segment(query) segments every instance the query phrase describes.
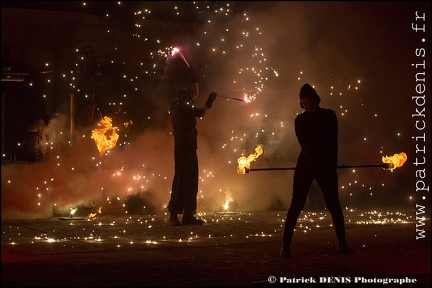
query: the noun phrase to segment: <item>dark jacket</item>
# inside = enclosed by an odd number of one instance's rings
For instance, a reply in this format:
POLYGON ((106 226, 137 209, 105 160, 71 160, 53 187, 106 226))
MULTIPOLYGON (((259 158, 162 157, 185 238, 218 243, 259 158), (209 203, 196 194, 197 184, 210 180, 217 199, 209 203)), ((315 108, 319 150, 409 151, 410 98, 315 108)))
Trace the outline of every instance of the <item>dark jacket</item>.
POLYGON ((325 169, 337 169, 338 153, 338 122, 336 114, 333 110, 317 107, 316 111, 312 113, 306 111, 296 117, 295 122, 295 132, 301 147, 301 152, 298 159, 297 168, 306 170, 325 169))
POLYGON ((198 108, 194 106, 192 101, 177 100, 170 106, 171 121, 173 130, 174 140, 174 147, 176 148, 187 147, 197 149, 197 136, 196 121, 196 117, 203 117, 205 110, 202 108, 198 108))

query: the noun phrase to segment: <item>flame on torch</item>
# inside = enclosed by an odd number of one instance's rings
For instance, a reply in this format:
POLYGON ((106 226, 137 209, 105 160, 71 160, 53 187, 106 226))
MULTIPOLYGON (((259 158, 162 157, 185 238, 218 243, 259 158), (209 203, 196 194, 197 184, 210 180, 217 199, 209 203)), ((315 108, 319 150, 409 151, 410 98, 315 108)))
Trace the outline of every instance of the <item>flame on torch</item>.
POLYGON ((397 153, 392 156, 383 156, 382 158, 382 162, 385 163, 390 164, 389 170, 393 170, 396 168, 400 167, 406 162, 407 158, 407 156, 405 152, 400 152, 402 153, 397 153))
POLYGON ((188 67, 190 67, 190 65, 182 53, 179 48, 175 47, 172 49, 171 56, 174 57, 176 53, 177 54, 178 54, 188 67))
POLYGON ((251 162, 256 160, 263 152, 263 148, 262 145, 258 145, 255 149, 255 153, 250 154, 248 157, 242 156, 237 160, 238 162, 237 173, 240 174, 244 174, 246 173, 246 169, 250 169, 250 164, 251 162))
POLYGON ((92 133, 91 139, 94 139, 95 142, 100 155, 103 155, 106 151, 115 147, 119 136, 117 132, 118 127, 112 126, 111 121, 112 123, 112 118, 105 115, 97 124, 98 128, 94 129, 92 133))

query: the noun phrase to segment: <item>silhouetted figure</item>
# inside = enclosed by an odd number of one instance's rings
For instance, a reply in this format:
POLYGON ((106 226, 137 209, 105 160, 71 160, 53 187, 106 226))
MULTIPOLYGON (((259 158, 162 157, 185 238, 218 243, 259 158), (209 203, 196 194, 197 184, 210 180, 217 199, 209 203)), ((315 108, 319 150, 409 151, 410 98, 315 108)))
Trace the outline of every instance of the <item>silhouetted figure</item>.
POLYGON ((174 226, 182 225, 178 219, 178 214, 183 214, 182 223, 193 225, 203 225, 204 221, 195 217, 197 206, 197 201, 199 174, 197 151, 197 138, 196 117, 203 117, 208 109, 212 108, 212 102, 216 99, 217 93, 211 92, 203 108, 194 107, 194 100, 198 97, 199 91, 198 84, 195 80, 195 89, 184 89, 180 90, 177 100, 172 103, 170 110, 174 141, 174 153, 175 171, 172 186, 171 196, 168 207, 170 214, 170 224, 174 226))
POLYGON ((47 150, 46 127, 45 123, 43 119, 38 119, 30 123, 28 129, 25 144, 26 160, 32 162, 36 162, 44 160, 47 156, 48 148, 47 150))
POLYGON ((338 122, 336 114, 333 110, 321 108, 319 105, 321 100, 314 88, 308 84, 304 84, 300 90, 300 105, 305 111, 297 116, 295 120, 295 131, 301 150, 294 174, 292 200, 286 216, 283 238, 283 244, 281 250, 281 257, 286 258, 291 258, 290 247, 296 224, 299 216, 305 205, 312 182, 316 180, 322 192, 327 207, 332 217, 333 222, 338 242, 338 251, 345 253, 351 253, 352 249, 346 243, 344 216, 339 202, 337 164, 338 152, 338 122))

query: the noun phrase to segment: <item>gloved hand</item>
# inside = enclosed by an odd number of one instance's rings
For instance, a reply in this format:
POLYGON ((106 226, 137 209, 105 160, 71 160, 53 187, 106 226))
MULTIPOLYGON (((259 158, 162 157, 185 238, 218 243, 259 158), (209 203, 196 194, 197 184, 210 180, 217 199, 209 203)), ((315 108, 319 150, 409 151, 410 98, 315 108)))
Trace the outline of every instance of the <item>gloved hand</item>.
POLYGON ((212 106, 213 101, 216 99, 217 95, 217 93, 215 92, 211 92, 209 95, 209 96, 206 102, 205 103, 206 106, 210 109, 212 106))

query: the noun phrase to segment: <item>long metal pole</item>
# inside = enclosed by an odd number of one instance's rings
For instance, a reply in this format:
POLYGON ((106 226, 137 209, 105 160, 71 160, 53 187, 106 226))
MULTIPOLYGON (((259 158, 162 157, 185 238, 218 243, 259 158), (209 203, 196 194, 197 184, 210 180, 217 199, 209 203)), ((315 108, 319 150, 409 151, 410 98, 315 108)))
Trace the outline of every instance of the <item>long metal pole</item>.
POLYGON ((225 96, 217 95, 217 97, 223 98, 231 100, 242 101, 240 102, 245 102, 244 99, 238 98, 229 97, 225 96))
MULTIPOLYGON (((375 164, 367 165, 341 165, 337 166, 338 169, 355 168, 366 168, 379 167, 388 170, 394 169, 394 165, 390 163, 385 163, 383 164, 379 164, 373 165, 375 164)), ((245 169, 246 173, 248 173, 251 171, 269 171, 288 170, 294 170, 297 168, 295 167, 277 167, 275 168, 255 168, 245 169)))

